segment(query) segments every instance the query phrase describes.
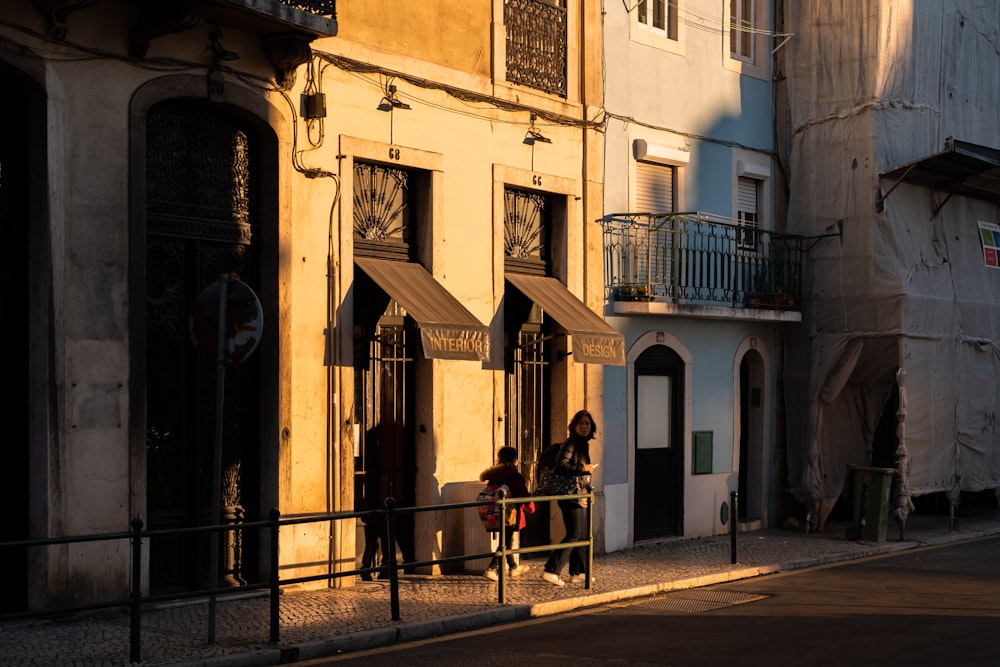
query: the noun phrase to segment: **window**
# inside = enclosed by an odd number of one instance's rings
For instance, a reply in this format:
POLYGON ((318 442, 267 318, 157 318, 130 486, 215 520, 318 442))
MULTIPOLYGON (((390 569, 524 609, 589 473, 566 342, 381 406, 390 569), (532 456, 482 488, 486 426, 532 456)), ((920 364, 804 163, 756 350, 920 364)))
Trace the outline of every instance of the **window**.
POLYGON ((729 36, 728 45, 724 40, 723 47, 725 51, 724 66, 728 70, 763 80, 770 79, 772 23, 771 4, 762 0, 730 0, 725 6, 725 23, 729 28, 729 36))
POLYGON ((674 183, 675 171, 674 167, 646 163, 637 161, 636 169, 635 203, 634 210, 639 212, 660 213, 670 213, 674 211, 674 183))
POLYGON ((410 217, 413 206, 410 183, 413 177, 407 170, 358 161, 354 167, 354 207, 353 211, 355 247, 356 254, 395 254, 398 259, 407 260, 410 254, 409 242, 411 231, 410 217))
POLYGON ((730 21, 731 25, 730 34, 730 50, 732 57, 750 63, 755 63, 754 24, 754 17, 756 0, 731 0, 730 21))
POLYGON ((678 23, 677 0, 641 0, 636 7, 637 19, 640 24, 654 30, 663 31, 670 40, 678 40, 678 23))
POLYGON ((629 0, 626 6, 629 18, 629 35, 631 41, 676 55, 684 55, 685 27, 679 16, 679 5, 678 0, 629 0))
POLYGON ((759 213, 758 206, 758 189, 760 181, 745 177, 739 177, 738 182, 737 205, 737 219, 740 225, 738 232, 738 248, 746 250, 756 250, 758 243, 759 213))
POLYGON ((565 0, 506 0, 504 4, 504 23, 506 27, 506 80, 515 83, 563 97, 567 96, 568 32, 568 22, 565 0))
POLYGON ((548 273, 548 258, 549 208, 546 194, 510 188, 504 188, 504 240, 505 262, 508 270, 522 271, 544 275, 548 273))

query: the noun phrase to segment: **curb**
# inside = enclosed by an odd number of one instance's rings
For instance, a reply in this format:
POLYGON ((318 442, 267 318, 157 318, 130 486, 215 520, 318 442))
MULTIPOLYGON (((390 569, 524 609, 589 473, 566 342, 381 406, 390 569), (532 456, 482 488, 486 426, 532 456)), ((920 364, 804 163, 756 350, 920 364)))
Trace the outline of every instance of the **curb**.
POLYGON ((1000 535, 1000 526, 988 529, 929 536, 924 539, 876 543, 854 542, 848 550, 765 565, 741 567, 714 573, 601 592, 589 592, 585 595, 527 604, 514 604, 498 608, 435 619, 396 623, 390 626, 338 635, 327 639, 298 641, 276 646, 260 647, 199 659, 169 663, 175 667, 264 667, 339 656, 356 652, 461 633, 534 618, 541 618, 626 600, 738 581, 821 566, 982 539, 1000 535))
POLYGON ((950 535, 926 541, 912 541, 889 543, 874 543, 861 549, 765 566, 754 566, 701 576, 619 590, 524 605, 514 605, 500 609, 435 620, 401 624, 396 627, 359 633, 329 641, 306 643, 296 647, 296 660, 339 656, 351 652, 480 629, 514 621, 550 616, 625 600, 629 600, 674 591, 686 590, 819 566, 906 551, 919 548, 990 536, 1000 533, 999 529, 962 537, 957 540, 950 535))

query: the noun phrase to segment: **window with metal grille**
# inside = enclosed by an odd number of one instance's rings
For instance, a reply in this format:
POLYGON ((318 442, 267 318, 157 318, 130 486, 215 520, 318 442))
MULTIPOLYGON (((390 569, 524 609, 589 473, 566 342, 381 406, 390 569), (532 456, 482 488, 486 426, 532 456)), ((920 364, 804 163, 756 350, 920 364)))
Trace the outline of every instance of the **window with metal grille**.
POLYGON ((527 86, 563 97, 567 96, 567 70, 568 44, 566 0, 504 0, 504 21, 506 28, 506 81, 527 86))
POLYGON ((395 167, 358 161, 354 164, 353 207, 353 218, 355 254, 379 256, 404 260, 409 259, 410 249, 411 219, 413 189, 411 183, 413 176, 409 171, 395 167))
POLYGON ((546 195, 542 193, 520 190, 513 188, 504 188, 504 236, 505 270, 545 275, 547 271, 549 250, 548 245, 549 208, 546 195))

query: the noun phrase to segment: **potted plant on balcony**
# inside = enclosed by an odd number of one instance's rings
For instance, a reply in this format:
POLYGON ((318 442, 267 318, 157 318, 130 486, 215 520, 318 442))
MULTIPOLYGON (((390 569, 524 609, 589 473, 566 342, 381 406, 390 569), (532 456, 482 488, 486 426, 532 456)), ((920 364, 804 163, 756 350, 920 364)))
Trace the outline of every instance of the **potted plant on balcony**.
POLYGON ((654 296, 649 285, 641 283, 623 283, 617 288, 616 299, 622 301, 652 301, 654 296))

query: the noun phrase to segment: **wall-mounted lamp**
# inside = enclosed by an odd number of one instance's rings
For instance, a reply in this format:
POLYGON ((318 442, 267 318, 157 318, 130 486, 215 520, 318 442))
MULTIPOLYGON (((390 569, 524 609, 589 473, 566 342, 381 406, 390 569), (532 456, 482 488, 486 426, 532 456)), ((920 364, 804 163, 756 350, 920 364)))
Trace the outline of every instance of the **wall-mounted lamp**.
POLYGON ((536 142, 552 144, 550 139, 544 136, 534 128, 536 118, 536 114, 531 114, 531 124, 522 142, 526 145, 534 145, 536 142))
POLYGON ((384 95, 380 103, 377 107, 377 110, 390 113, 390 144, 394 144, 394 113, 395 109, 411 110, 411 106, 399 100, 397 96, 397 89, 395 85, 388 82, 384 89, 384 95))
POLYGON ((529 145, 533 145, 537 142, 546 143, 551 143, 551 140, 540 133, 534 130, 529 129, 523 141, 524 144, 529 145))
POLYGON ((386 93, 377 107, 377 109, 384 112, 388 112, 397 109, 411 110, 411 106, 399 100, 396 94, 397 90, 395 84, 389 84, 386 89, 386 93))

